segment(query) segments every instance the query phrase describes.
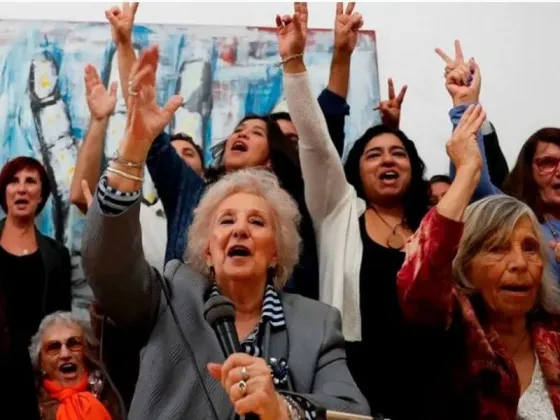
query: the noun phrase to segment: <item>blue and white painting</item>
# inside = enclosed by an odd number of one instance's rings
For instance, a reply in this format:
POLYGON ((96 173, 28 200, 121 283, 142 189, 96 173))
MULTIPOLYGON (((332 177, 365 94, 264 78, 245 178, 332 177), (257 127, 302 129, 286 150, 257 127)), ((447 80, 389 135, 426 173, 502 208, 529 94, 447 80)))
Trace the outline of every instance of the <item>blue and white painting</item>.
MULTIPOLYGON (((100 23, 84 23, 0 20, 0 130, 2 141, 0 152, 0 166, 13 157, 21 155, 34 156, 44 163, 53 183, 53 194, 37 222, 41 231, 65 243, 74 252, 79 249, 83 217, 69 202, 69 190, 79 147, 89 124, 89 112, 86 104, 83 74, 86 64, 94 64, 106 85, 119 80, 115 45, 111 42, 109 25, 100 23)), ((281 68, 275 65, 279 61, 275 31, 267 29, 235 27, 158 25, 134 27, 133 40, 137 51, 157 42, 160 48, 160 61, 157 73, 158 101, 163 104, 173 94, 182 94, 184 102, 168 128, 171 133, 182 132, 189 134, 203 147, 207 164, 211 159, 211 147, 225 138, 245 114, 262 114, 286 109, 283 101, 281 68)), ((379 88, 375 36, 372 32, 362 33, 352 59, 350 92, 348 99, 352 112, 347 119, 347 139, 354 140, 379 117, 372 110, 379 100, 379 88)), ((306 59, 317 95, 327 84, 332 53, 333 35, 331 31, 311 31, 306 59)), ((119 88, 118 104, 109 122, 104 149, 105 157, 112 155, 123 133, 126 116, 125 105, 119 88)), ((155 202, 155 190, 149 184, 144 187, 145 202, 155 202)))

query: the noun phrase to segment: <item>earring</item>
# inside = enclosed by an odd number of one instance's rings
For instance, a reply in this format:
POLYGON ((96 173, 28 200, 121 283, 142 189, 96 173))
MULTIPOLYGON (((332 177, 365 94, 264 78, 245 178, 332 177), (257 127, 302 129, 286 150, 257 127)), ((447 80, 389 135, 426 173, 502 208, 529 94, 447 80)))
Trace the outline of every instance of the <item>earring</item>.
POLYGON ((274 286, 274 282, 276 278, 277 272, 277 268, 274 266, 269 266, 267 269, 267 284, 270 284, 274 286))
POLYGON ((209 277, 211 281, 215 281, 215 270, 213 265, 208 265, 208 271, 209 277))

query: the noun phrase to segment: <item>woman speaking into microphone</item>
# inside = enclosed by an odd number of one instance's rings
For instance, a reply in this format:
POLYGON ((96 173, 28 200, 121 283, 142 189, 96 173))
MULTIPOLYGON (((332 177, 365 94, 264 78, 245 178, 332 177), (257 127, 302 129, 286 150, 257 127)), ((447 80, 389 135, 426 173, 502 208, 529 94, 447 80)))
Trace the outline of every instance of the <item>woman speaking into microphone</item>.
POLYGON ((226 419, 250 413, 262 420, 282 420, 314 418, 319 408, 368 415, 369 408, 347 369, 339 311, 330 306, 280 291, 298 260, 301 239, 298 233, 299 215, 296 204, 280 186, 274 175, 265 169, 242 170, 227 175, 208 189, 195 211, 184 261, 169 262, 163 276, 145 262, 142 249, 139 213, 144 165, 151 143, 167 124, 181 102, 181 97, 172 97, 163 109, 155 101, 155 72, 158 62, 158 48, 152 47, 144 51, 135 64, 129 84, 128 122, 125 135, 119 146, 119 152, 100 181, 87 217, 82 249, 84 271, 98 301, 105 312, 116 324, 137 334, 146 346, 142 355, 139 376, 129 415, 133 419, 226 419), (227 337, 237 348, 235 353, 224 356, 224 336, 216 333, 205 317, 209 301, 217 299, 233 305, 231 332, 238 337, 227 337))

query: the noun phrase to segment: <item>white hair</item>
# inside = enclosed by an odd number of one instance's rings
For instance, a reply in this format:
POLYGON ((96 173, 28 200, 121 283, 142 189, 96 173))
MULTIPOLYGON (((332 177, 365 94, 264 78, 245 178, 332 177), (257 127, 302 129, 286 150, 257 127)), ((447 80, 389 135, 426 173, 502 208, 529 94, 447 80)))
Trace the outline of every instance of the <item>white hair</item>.
POLYGON ((281 289, 285 284, 291 274, 296 263, 298 262, 301 244, 301 238, 298 230, 301 217, 296 202, 280 185, 275 175, 266 169, 249 168, 235 171, 225 176, 208 188, 194 212, 194 219, 188 231, 188 245, 186 250, 185 259, 194 269, 209 277, 209 268, 206 263, 205 257, 211 231, 212 221, 215 211, 221 202, 230 196, 239 193, 253 194, 266 200, 272 210, 275 233, 275 242, 278 261, 274 282, 276 288, 281 289))
POLYGON ((463 291, 470 293, 474 292, 475 288, 466 274, 473 258, 481 251, 488 240, 504 243, 509 239, 516 225, 521 218, 527 217, 530 221, 533 229, 540 243, 540 254, 544 264, 544 268, 539 296, 535 309, 539 308, 551 314, 560 314, 560 292, 555 278, 552 273, 551 267, 547 253, 549 246, 542 233, 541 227, 533 211, 524 203, 512 197, 500 194, 488 197, 469 205, 465 213, 465 223, 462 238, 453 265, 453 272, 454 278, 463 291))
POLYGON ((57 311, 44 317, 39 326, 38 331, 33 335, 29 348, 32 364, 35 372, 39 373, 41 369, 41 344, 43 335, 47 329, 56 324, 69 325, 75 325, 79 326, 82 332, 85 342, 86 349, 85 353, 87 357, 89 352, 97 343, 97 342, 90 325, 85 319, 71 312, 57 311))

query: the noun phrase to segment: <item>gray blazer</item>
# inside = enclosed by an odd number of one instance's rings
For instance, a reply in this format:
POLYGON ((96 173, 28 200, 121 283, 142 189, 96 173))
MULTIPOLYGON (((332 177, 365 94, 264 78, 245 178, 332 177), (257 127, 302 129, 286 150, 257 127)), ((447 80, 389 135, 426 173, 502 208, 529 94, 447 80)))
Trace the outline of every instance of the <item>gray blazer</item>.
MULTIPOLYGON (((105 312, 116 324, 133 330, 144 336, 146 344, 141 356, 139 376, 129 415, 132 420, 214 419, 196 372, 198 368, 220 420, 234 417, 233 407, 221 384, 210 376, 206 368, 209 362, 223 363, 224 357, 214 332, 203 317, 204 298, 208 285, 205 279, 180 261, 175 260, 168 263, 163 277, 144 260, 138 202, 119 216, 102 215, 96 198, 87 214, 87 222, 83 236, 82 253, 84 271, 96 298, 105 312), (161 287, 167 289, 178 317, 179 325, 194 352, 194 359, 184 346, 161 287)), ((355 383, 347 367, 339 312, 330 306, 295 295, 279 293, 284 309, 287 328, 284 332, 272 332, 264 347, 269 357, 284 358, 288 361, 292 390, 326 409, 369 415, 368 404, 355 383)))

